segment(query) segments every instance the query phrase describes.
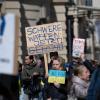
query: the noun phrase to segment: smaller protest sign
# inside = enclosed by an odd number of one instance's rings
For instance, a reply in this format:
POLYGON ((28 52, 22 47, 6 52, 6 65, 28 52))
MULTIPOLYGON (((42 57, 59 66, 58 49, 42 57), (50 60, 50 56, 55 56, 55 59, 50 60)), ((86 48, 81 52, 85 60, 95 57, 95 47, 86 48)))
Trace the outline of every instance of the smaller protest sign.
POLYGON ((73 49, 72 56, 75 57, 80 57, 81 54, 85 52, 84 51, 85 39, 75 38, 73 40, 73 49))
POLYGON ((51 83, 56 83, 65 84, 65 80, 66 72, 65 71, 57 70, 49 70, 49 75, 48 82, 51 83))

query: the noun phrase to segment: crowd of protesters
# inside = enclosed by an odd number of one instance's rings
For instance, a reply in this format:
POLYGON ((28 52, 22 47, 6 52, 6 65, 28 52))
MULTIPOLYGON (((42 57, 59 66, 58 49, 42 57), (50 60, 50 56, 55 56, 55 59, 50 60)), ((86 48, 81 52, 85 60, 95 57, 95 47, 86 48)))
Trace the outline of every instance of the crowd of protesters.
POLYGON ((42 56, 36 57, 32 55, 25 55, 24 60, 24 64, 22 64, 18 63, 19 67, 19 100, 99 100, 100 96, 100 64, 99 60, 98 62, 90 60, 87 60, 84 56, 84 54, 81 55, 80 58, 73 58, 72 62, 65 62, 65 59, 56 54, 51 57, 51 60, 49 64, 48 62, 48 70, 52 70, 50 69, 57 70, 66 71, 65 83, 64 84, 56 83, 58 82, 50 83, 48 81, 48 77, 50 76, 45 75, 45 68, 44 59, 42 56))

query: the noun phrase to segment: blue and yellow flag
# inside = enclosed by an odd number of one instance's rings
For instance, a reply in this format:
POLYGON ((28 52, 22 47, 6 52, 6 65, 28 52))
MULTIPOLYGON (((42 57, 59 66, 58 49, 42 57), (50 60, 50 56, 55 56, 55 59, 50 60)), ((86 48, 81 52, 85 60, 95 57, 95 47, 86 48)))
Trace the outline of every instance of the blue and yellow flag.
POLYGON ((56 83, 65 84, 66 71, 56 70, 49 70, 49 75, 48 82, 51 83, 56 83))

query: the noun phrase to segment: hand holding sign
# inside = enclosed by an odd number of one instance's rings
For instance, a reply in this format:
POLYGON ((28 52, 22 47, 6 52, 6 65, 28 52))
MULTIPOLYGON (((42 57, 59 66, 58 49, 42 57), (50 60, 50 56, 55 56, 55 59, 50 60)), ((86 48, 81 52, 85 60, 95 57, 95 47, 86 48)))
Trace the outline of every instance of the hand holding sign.
POLYGON ((60 84, 56 82, 54 82, 54 84, 58 89, 60 86, 60 84))
POLYGON ((85 61, 85 55, 86 54, 82 53, 80 55, 81 60, 84 61, 85 61))
POLYGON ((60 22, 54 22, 56 23, 52 23, 41 25, 39 25, 31 27, 27 27, 25 28, 26 32, 27 47, 28 53, 29 55, 40 54, 44 54, 45 63, 46 77, 48 76, 48 66, 46 54, 47 53, 55 51, 62 50, 63 48, 63 41, 62 30, 62 26, 60 22))

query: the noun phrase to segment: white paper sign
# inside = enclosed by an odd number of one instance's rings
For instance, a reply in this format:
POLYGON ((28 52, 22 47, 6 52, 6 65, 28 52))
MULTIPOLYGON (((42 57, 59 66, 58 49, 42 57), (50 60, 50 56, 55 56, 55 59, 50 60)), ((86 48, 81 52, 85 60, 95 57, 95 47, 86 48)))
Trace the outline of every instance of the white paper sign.
POLYGON ((75 57, 80 57, 81 54, 84 53, 84 49, 85 39, 74 38, 73 41, 73 49, 72 56, 75 57))
POLYGON ((9 14, 5 14, 5 16, 0 19, 0 27, 1 25, 0 34, 0 73, 5 74, 17 74, 17 69, 16 69, 17 67, 15 62, 17 61, 17 38, 18 34, 17 36, 18 33, 16 29, 18 29, 17 26, 16 22, 19 22, 17 21, 16 20, 16 16, 13 14, 7 13, 9 14))

